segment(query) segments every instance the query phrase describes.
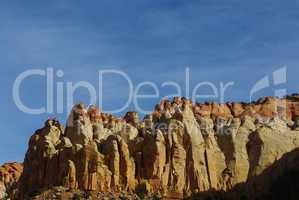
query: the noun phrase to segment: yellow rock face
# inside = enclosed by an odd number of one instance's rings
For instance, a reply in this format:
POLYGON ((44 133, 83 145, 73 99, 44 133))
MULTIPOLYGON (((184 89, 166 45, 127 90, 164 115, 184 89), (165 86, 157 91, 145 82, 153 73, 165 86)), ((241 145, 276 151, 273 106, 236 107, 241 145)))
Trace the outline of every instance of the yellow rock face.
POLYGON ((156 110, 146 118, 145 122, 140 121, 137 113, 129 112, 123 120, 101 112, 94 107, 88 111, 81 104, 75 106, 68 119, 65 132, 57 120, 48 120, 43 128, 36 131, 30 140, 24 164, 24 172, 20 180, 18 195, 21 199, 33 191, 53 186, 63 186, 67 188, 103 192, 133 192, 143 184, 149 193, 159 193, 167 197, 175 198, 212 190, 222 190, 227 191, 233 189, 236 185, 244 183, 251 185, 253 181, 287 153, 299 147, 299 137, 297 115, 297 103, 299 99, 287 97, 283 100, 272 98, 264 98, 253 104, 236 103, 220 104, 215 103, 193 104, 188 100, 176 98, 174 102, 166 102, 167 100, 156 106, 156 110), (282 103, 287 106, 282 108, 282 103))

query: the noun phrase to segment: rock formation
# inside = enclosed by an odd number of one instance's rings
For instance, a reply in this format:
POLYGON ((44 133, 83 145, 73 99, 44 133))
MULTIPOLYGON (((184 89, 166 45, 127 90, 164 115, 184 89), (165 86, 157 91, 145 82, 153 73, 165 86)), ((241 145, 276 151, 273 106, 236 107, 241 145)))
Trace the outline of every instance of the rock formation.
MULTIPOLYGON (((177 97, 170 101, 164 100, 156 106, 154 112, 146 116, 143 121, 139 120, 138 112, 130 112, 122 119, 103 113, 95 106, 87 108, 82 104, 75 105, 69 115, 65 129, 56 119, 48 119, 42 128, 37 130, 30 139, 27 153, 24 162, 24 170, 19 183, 18 198, 22 199, 33 194, 37 191, 57 186, 62 186, 71 190, 78 190, 102 192, 135 192, 142 187, 146 193, 157 194, 170 198, 180 198, 207 191, 229 191, 240 184, 257 184, 254 179, 259 176, 287 153, 299 147, 299 95, 292 95, 281 99, 270 97, 263 98, 253 103, 228 103, 224 104, 210 103, 194 104, 189 100, 177 97)), ((259 192, 260 187, 252 187, 249 195, 259 192)), ((269 182, 263 182, 265 188, 269 182)))
POLYGON ((23 168, 22 164, 18 163, 7 163, 1 166, 0 167, 0 199, 8 198, 9 197, 13 198, 15 195, 16 190, 17 186, 17 183, 21 175, 23 168))

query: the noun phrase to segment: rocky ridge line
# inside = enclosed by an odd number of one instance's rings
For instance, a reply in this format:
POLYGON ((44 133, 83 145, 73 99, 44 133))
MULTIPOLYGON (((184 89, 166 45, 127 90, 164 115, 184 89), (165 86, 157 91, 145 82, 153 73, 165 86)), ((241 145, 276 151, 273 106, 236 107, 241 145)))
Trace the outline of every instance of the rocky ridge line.
MULTIPOLYGON (((154 112, 146 116, 143 121, 139 120, 138 113, 129 111, 122 120, 102 112, 95 105, 87 108, 82 104, 75 105, 69 115, 65 129, 56 119, 47 120, 43 128, 37 130, 30 139, 27 153, 24 162, 24 170, 19 183, 17 198, 22 199, 39 190, 56 186, 61 186, 74 190, 84 190, 102 192, 134 192, 140 188, 144 188, 145 193, 157 193, 168 198, 182 198, 196 193, 213 190, 218 190, 228 191, 238 184, 248 182, 260 174, 286 153, 299 147, 299 95, 292 95, 282 99, 267 97, 250 104, 244 103, 230 103, 222 104, 212 103, 194 104, 189 100, 176 96, 172 101, 164 100, 156 106, 154 112)), ((253 190, 249 195, 253 195, 257 191, 253 190)))

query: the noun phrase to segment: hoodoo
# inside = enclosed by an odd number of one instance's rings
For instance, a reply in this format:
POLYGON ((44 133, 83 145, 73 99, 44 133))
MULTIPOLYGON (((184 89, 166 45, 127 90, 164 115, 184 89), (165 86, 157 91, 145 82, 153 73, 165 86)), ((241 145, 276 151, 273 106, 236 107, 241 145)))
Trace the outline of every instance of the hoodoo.
POLYGON ((95 106, 86 107, 82 104, 75 105, 69 115, 65 128, 55 119, 48 119, 43 126, 32 135, 23 165, 24 169, 17 186, 11 187, 7 183, 5 178, 0 182, 1 192, 6 186, 10 187, 11 197, 17 199, 22 199, 39 194, 46 198, 51 198, 51 191, 59 190, 60 195, 74 195, 75 191, 87 191, 95 199, 100 199, 107 194, 113 194, 116 199, 121 195, 127 195, 134 199, 154 195, 171 199, 187 197, 203 194, 212 194, 218 191, 226 192, 229 199, 238 199, 242 198, 253 199, 262 195, 268 195, 272 187, 272 183, 289 170, 298 170, 298 154, 296 150, 299 146, 299 133, 298 129, 299 109, 299 95, 292 95, 282 99, 267 97, 253 103, 228 103, 224 104, 212 103, 193 103, 188 99, 177 97, 171 101, 165 100, 155 106, 155 110, 141 121, 137 112, 128 112, 123 119, 118 118, 102 112, 95 106), (261 183, 263 187, 257 187, 261 183))

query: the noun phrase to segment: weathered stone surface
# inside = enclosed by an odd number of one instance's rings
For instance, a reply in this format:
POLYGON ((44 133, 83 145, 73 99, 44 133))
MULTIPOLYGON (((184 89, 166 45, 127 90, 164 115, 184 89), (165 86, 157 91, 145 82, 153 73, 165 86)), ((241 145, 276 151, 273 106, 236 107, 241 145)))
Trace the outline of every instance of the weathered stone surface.
POLYGON ((116 135, 112 135, 107 138, 107 139, 104 144, 103 148, 103 152, 106 157, 106 162, 109 169, 112 173, 111 186, 115 191, 123 190, 127 191, 128 190, 133 190, 135 186, 135 166, 134 159, 131 157, 127 143, 120 136, 116 135))
POLYGON ((0 199, 4 199, 8 194, 6 192, 6 188, 3 182, 0 182, 0 199))
POLYGON ((280 99, 267 97, 250 104, 242 103, 232 103, 220 104, 214 103, 194 104, 189 100, 177 97, 171 103, 167 98, 157 105, 154 112, 146 116, 143 122, 139 120, 137 112, 128 112, 123 120, 104 113, 94 106, 87 109, 83 104, 75 105, 70 114, 65 131, 56 119, 47 120, 43 128, 37 130, 30 140, 24 163, 24 171, 20 180, 18 195, 21 199, 34 191, 55 186, 61 186, 75 190, 86 190, 98 192, 133 192, 142 188, 148 193, 158 193, 170 198, 179 198, 200 192, 215 190, 221 190, 228 191, 240 184, 251 184, 273 164, 287 153, 299 147, 298 119, 299 115, 298 106, 299 98, 295 95, 280 99))
POLYGON ((0 167, 0 199, 7 197, 13 198, 15 194, 17 186, 17 183, 20 177, 23 170, 23 168, 22 164, 18 163, 7 163, 1 166, 0 167))
POLYGON ((249 142, 247 145, 247 149, 250 163, 249 178, 260 175, 265 169, 273 164, 273 161, 279 160, 286 152, 289 152, 298 147, 299 143, 299 132, 295 131, 279 129, 275 129, 268 127, 263 126, 259 128, 254 132, 250 134, 249 138, 249 142))
POLYGON ((67 124, 65 134, 69 139, 70 137, 71 142, 77 144, 82 144, 82 145, 86 144, 93 139, 93 129, 91 121, 87 111, 84 105, 83 104, 79 104, 74 106, 67 120, 67 124))

